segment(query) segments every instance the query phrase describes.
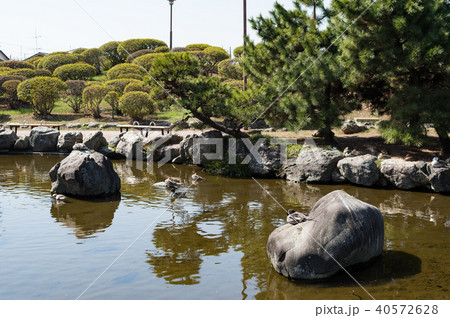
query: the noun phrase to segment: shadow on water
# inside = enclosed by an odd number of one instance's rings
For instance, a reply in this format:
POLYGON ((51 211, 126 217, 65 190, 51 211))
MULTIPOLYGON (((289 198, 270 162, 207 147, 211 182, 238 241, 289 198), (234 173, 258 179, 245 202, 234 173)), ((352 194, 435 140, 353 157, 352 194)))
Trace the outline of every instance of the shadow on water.
POLYGON ((79 239, 94 238, 96 233, 102 232, 112 224, 115 212, 118 208, 120 203, 120 194, 103 199, 89 200, 80 200, 68 197, 67 202, 53 202, 50 211, 51 215, 57 222, 62 223, 65 227, 73 229, 73 234, 79 239))
MULTIPOLYGON (((422 262, 420 258, 414 255, 400 251, 384 251, 382 255, 376 258, 368 263, 347 268, 348 272, 362 285, 366 287, 370 287, 387 284, 398 279, 407 278, 421 273, 422 267, 422 262)), ((306 299, 310 290, 315 289, 322 289, 325 294, 328 288, 351 287, 355 287, 355 290, 359 289, 358 284, 346 273, 342 271, 327 279, 315 281, 298 281, 288 279, 277 273, 272 269, 268 275, 267 294, 267 299, 298 299, 299 293, 305 293, 306 299)), ((367 299, 367 295, 363 291, 358 290, 359 295, 352 290, 352 293, 356 299, 367 299)))

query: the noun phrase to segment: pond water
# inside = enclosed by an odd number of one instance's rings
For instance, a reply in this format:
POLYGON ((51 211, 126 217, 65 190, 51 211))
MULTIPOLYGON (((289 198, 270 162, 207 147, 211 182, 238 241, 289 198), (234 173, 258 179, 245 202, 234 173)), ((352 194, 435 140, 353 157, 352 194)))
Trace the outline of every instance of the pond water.
MULTIPOLYGON (((152 173, 121 161, 113 162, 122 182, 121 200, 102 202, 90 202, 71 199, 65 204, 54 204, 49 194, 50 184, 48 170, 63 157, 53 156, 21 156, 1 155, 0 160, 0 299, 76 299, 81 295, 80 299, 369 299, 368 295, 346 275, 342 273, 324 281, 312 283, 290 281, 276 273, 272 268, 266 254, 266 241, 272 230, 284 223, 285 214, 276 202, 253 180, 232 179, 206 175, 198 167, 166 165, 152 173), (181 178, 185 184, 190 184, 190 176, 195 170, 206 177, 205 182, 189 187, 187 197, 172 203, 165 190, 151 186, 169 176, 181 178)), ((363 268, 349 270, 375 299, 449 299, 450 239, 450 197, 437 194, 371 189, 344 185, 336 186, 301 185, 279 180, 258 180, 284 207, 306 211, 322 196, 336 189, 342 189, 354 196, 378 207, 384 214, 386 240, 383 255, 363 268)))

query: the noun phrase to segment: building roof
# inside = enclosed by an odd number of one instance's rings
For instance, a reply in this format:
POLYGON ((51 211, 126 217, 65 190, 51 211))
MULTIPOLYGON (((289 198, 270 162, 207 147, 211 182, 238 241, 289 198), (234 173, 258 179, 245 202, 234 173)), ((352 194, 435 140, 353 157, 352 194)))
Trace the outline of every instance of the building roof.
POLYGON ((0 50, 0 61, 8 61, 9 59, 7 55, 5 54, 4 53, 4 52, 0 50))
POLYGON ((43 57, 49 53, 39 52, 35 54, 26 58, 26 59, 23 60, 26 61, 35 57, 43 57))

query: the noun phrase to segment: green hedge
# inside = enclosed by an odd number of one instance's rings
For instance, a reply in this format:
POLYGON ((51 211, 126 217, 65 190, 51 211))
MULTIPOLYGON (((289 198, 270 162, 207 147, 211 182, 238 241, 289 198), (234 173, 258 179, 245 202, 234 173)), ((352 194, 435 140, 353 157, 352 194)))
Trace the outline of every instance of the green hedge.
POLYGON ((97 48, 93 48, 91 49, 87 49, 81 53, 81 55, 86 63, 94 67, 95 67, 97 73, 98 75, 101 71, 101 63, 100 59, 101 53, 99 49, 97 48))
POLYGON ((41 68, 46 69, 53 73, 55 69, 63 65, 69 64, 73 64, 79 61, 83 60, 82 56, 78 54, 49 54, 44 57, 39 63, 37 68, 41 68))
POLYGON ((166 46, 167 47, 166 43, 162 41, 154 39, 130 39, 119 43, 121 44, 117 47, 117 51, 120 57, 124 60, 126 59, 128 55, 140 50, 147 49, 155 50, 157 48, 162 46, 166 46))
POLYGON ((130 78, 141 80, 147 75, 147 73, 145 69, 135 64, 125 63, 121 64, 119 64, 110 69, 107 74, 108 79, 113 80, 111 79, 130 78))
POLYGON ((139 91, 133 91, 125 94, 120 98, 119 103, 119 108, 124 115, 129 116, 132 120, 136 121, 140 121, 147 115, 154 111, 154 104, 149 94, 139 91))
POLYGON ((170 52, 170 51, 169 47, 165 46, 160 46, 162 47, 159 47, 155 49, 155 53, 166 53, 170 52))
POLYGON ((36 76, 37 75, 35 70, 27 68, 23 68, 25 69, 13 69, 13 70, 9 72, 9 74, 14 75, 18 75, 23 76, 27 78, 32 78, 36 76))
MULTIPOLYGON (((110 63, 110 67, 106 68, 107 69, 116 65, 124 62, 124 61, 118 53, 117 50, 119 43, 120 42, 112 41, 102 45, 99 49, 102 57, 106 58, 110 63)), ((104 66, 107 63, 103 63, 104 66)))
POLYGON ((0 75, 0 85, 1 87, 3 83, 7 81, 14 80, 16 80, 23 81, 27 79, 23 76, 17 75, 6 74, 4 75, 0 75))
POLYGON ((242 46, 238 46, 240 47, 236 47, 233 51, 233 54, 235 58, 240 58, 242 55, 244 51, 244 47, 242 46))
POLYGON ((161 56, 165 53, 151 53, 139 57, 134 60, 132 64, 136 64, 146 69, 146 70, 150 70, 151 67, 154 59, 159 56, 161 56))
POLYGON ((83 102, 86 112, 91 113, 94 118, 101 118, 101 113, 100 104, 110 90, 109 86, 93 84, 95 85, 87 86, 83 91, 82 98, 83 102))
POLYGON ((58 67, 53 73, 54 76, 64 81, 71 80, 87 80, 95 76, 97 72, 96 68, 88 64, 84 64, 78 63, 76 64, 68 64, 58 67))
POLYGON ((51 114, 55 103, 60 97, 63 92, 67 89, 67 85, 59 79, 51 77, 33 77, 35 78, 28 79, 20 83, 17 89, 19 99, 31 103, 33 106, 35 116, 41 116, 45 117, 51 114))
POLYGON ((218 73, 221 77, 230 79, 234 79, 238 80, 243 78, 243 70, 240 64, 238 59, 225 59, 218 64, 218 73))
POLYGON ((189 50, 198 50, 202 51, 209 47, 211 47, 211 45, 205 44, 191 44, 186 46, 186 48, 189 50))
POLYGON ((113 90, 117 92, 121 95, 123 94, 125 87, 131 83, 144 83, 140 81, 135 79, 114 79, 116 80, 111 80, 106 82, 105 85, 110 86, 114 89, 113 90))
POLYGON ((73 49, 72 54, 81 54, 88 49, 84 48, 79 48, 74 50, 73 49))
POLYGON ((43 69, 37 69, 35 70, 36 76, 44 76, 51 77, 52 75, 52 74, 49 70, 43 69))
POLYGON ((33 69, 35 68, 33 64, 26 62, 22 61, 10 60, 8 61, 6 61, 0 62, 0 67, 7 67, 13 69, 33 69))
POLYGON ((127 85, 124 90, 124 93, 126 93, 134 91, 139 91, 147 93, 150 93, 151 91, 151 90, 150 86, 147 85, 142 82, 132 82, 127 85))
POLYGON ((67 80, 66 84, 68 88, 65 93, 64 95, 64 99, 68 106, 72 108, 75 113, 79 113, 82 107, 82 94, 84 90, 86 87, 86 82, 82 80, 67 80))
POLYGON ((140 50, 130 54, 127 58, 126 61, 126 63, 131 63, 138 57, 148 54, 154 53, 156 51, 149 49, 143 49, 145 50, 140 50))

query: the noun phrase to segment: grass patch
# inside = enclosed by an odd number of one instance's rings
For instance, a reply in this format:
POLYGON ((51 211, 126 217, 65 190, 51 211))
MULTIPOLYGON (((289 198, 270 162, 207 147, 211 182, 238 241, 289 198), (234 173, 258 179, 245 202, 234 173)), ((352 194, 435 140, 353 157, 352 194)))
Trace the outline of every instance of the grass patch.
POLYGON ((302 149, 302 145, 298 144, 294 145, 289 144, 288 146, 287 144, 287 158, 290 159, 298 157, 298 156, 302 149))
POLYGON ((182 120, 186 112, 185 110, 177 109, 171 109, 151 115, 151 119, 153 120, 162 121, 176 122, 182 120))
POLYGON ((107 78, 106 74, 102 73, 102 74, 97 75, 92 78, 92 81, 97 81, 102 82, 107 80, 107 78))

